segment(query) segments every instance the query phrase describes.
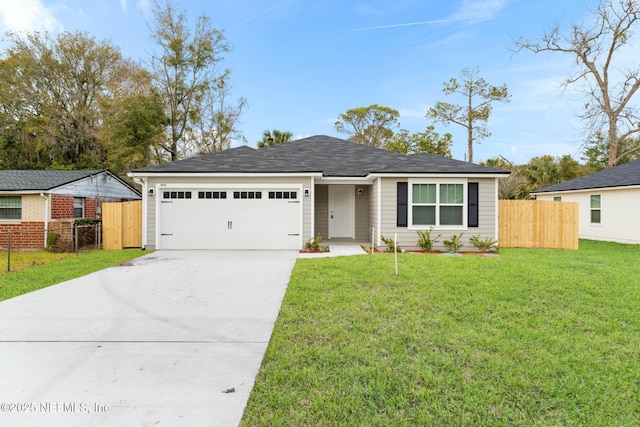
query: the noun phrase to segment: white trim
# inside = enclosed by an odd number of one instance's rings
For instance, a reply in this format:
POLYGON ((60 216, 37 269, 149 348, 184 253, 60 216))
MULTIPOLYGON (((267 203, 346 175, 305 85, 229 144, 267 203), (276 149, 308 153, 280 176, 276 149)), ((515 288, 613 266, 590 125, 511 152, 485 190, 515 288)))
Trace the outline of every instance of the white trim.
POLYGON ((51 194, 49 190, 3 190, 5 191, 0 191, 0 195, 7 196, 29 195, 51 194))
POLYGON ((160 204, 161 199, 160 194, 160 184, 156 184, 154 189, 155 199, 155 240, 154 238, 155 245, 155 249, 161 249, 160 228, 160 216, 161 218, 160 210, 161 202, 160 204))
MULTIPOLYGON (((494 200, 495 202, 494 214, 495 218, 494 222, 495 226, 494 234, 496 242, 496 244, 499 248, 499 222, 498 224, 499 218, 499 184, 498 180, 495 180, 494 200)), ((478 212, 479 216, 480 212, 478 212)))
POLYGON ((379 246, 381 245, 381 241, 380 237, 382 234, 381 230, 382 218, 381 220, 382 214, 382 177, 377 177, 378 184, 377 211, 377 216, 376 245, 379 246))
MULTIPOLYGON (((310 201, 310 221, 311 219, 310 228, 310 238, 315 238, 315 177, 312 176, 311 179, 310 189, 309 190, 311 194, 309 195, 310 201)), ((303 201, 302 204, 304 204, 304 199, 306 195, 302 194, 301 197, 303 201)), ((304 234, 304 227, 302 227, 302 234, 304 234)), ((303 191, 304 194, 304 188, 303 191)), ((304 237, 303 240, 304 242, 304 237)))
MULTIPOLYGON (((261 188, 272 188, 276 189, 285 188, 291 188, 302 189, 303 184, 296 183, 286 184, 277 183, 275 184, 263 184, 255 183, 251 184, 237 183, 230 183, 226 184, 222 183, 159 183, 155 185, 158 190, 155 191, 169 188, 192 189, 208 188, 225 189, 237 188, 238 189, 261 188)), ((304 196, 301 192, 299 196, 303 197, 304 196)))
POLYGON ((410 179, 435 178, 439 179, 443 178, 447 179, 468 178, 478 179, 489 178, 506 178, 509 174, 494 174, 450 173, 405 173, 383 174, 376 173, 368 175, 373 177, 396 178, 410 179))
POLYGON ((602 216, 603 208, 603 198, 599 191, 594 193, 595 194, 590 194, 588 202, 589 203, 588 208, 589 206, 588 213, 589 213, 588 224, 591 227, 603 227, 603 220, 602 216), (600 207, 596 209, 591 207, 591 199, 596 195, 599 199, 600 207), (595 210, 600 211, 600 222, 592 222, 592 212, 595 210))
POLYGON ((628 186, 606 187, 598 187, 582 189, 568 190, 548 191, 538 192, 534 192, 531 194, 535 196, 552 195, 560 195, 576 193, 585 193, 594 192, 611 191, 633 189, 640 189, 640 185, 630 185, 628 186))
MULTIPOLYGON (((142 248, 146 249, 148 242, 148 213, 147 209, 148 205, 148 188, 147 179, 142 178, 141 182, 142 186, 142 213, 143 211, 142 219, 142 238, 141 245, 142 243, 142 248)), ((156 192, 154 189, 154 197, 158 197, 156 192)))
POLYGON ((134 173, 132 172, 127 175, 133 178, 137 177, 156 178, 165 178, 188 177, 204 177, 208 178, 215 177, 223 178, 228 177, 245 177, 249 178, 254 177, 261 177, 259 178, 272 177, 320 177, 323 175, 319 172, 309 173, 223 173, 201 172, 176 172, 172 173, 168 172, 160 173, 134 173))
POLYGON ((407 229, 412 231, 417 230, 427 230, 433 227, 434 230, 454 230, 456 231, 468 229, 468 215, 465 213, 468 212, 468 180, 464 179, 450 178, 448 179, 421 179, 408 181, 407 209, 408 219, 407 229), (415 184, 436 184, 436 203, 435 205, 436 225, 413 225, 413 215, 412 186, 415 184), (439 225, 440 207, 440 184, 458 184, 462 185, 463 191, 462 218, 462 225, 439 225))
POLYGON ((133 178, 134 177, 163 178, 170 177, 312 177, 318 177, 320 181, 352 181, 360 183, 363 181, 371 181, 379 177, 392 178, 476 178, 505 178, 510 174, 486 173, 431 173, 427 172, 421 173, 370 173, 363 177, 353 176, 324 176, 322 172, 278 173, 241 172, 229 173, 201 172, 182 172, 138 173, 132 172, 127 175, 133 178))
POLYGON ((330 185, 334 184, 338 185, 342 184, 355 185, 361 185, 365 184, 370 185, 374 179, 369 176, 365 177, 322 177, 318 178, 319 183, 324 184, 330 185))

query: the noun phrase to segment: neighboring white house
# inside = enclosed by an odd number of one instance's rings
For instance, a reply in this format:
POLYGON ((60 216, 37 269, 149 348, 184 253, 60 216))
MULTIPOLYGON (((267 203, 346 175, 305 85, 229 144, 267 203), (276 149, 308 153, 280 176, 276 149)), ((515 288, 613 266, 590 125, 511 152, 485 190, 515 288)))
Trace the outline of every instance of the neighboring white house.
POLYGON ((537 200, 555 200, 579 203, 579 238, 586 239, 636 244, 640 243, 640 160, 638 160, 544 188, 533 192, 537 200))
POLYGON ((466 239, 474 235, 497 239, 498 180, 509 172, 429 154, 410 156, 326 136, 315 136, 258 150, 245 146, 133 171, 130 175, 143 186, 143 246, 154 249, 302 249, 305 241, 319 234, 326 240, 338 239, 362 243, 373 241, 380 245, 381 236, 392 237, 397 233, 400 247, 417 248, 417 231, 433 227, 441 237, 439 249, 445 249, 441 242, 454 234, 464 233, 466 239))

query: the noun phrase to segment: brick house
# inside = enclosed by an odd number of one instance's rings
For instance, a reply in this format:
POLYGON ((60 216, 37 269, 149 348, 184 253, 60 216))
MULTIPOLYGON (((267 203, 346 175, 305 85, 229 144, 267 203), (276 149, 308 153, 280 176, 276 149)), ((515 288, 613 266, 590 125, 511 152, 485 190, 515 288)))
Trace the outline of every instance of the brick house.
POLYGON ((8 232, 11 232, 13 249, 41 249, 47 246, 47 232, 59 232, 70 228, 74 220, 80 218, 101 218, 101 204, 106 201, 141 200, 141 193, 109 171, 100 169, 86 169, 84 170, 0 170, 0 249, 7 246, 8 232))

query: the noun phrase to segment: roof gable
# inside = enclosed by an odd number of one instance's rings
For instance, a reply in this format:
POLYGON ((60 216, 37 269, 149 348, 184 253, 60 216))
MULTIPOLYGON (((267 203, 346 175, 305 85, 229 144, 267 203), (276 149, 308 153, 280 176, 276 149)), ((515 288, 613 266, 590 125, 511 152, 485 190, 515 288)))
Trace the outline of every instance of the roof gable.
POLYGON ((74 188, 79 183, 91 177, 103 176, 109 179, 119 187, 110 187, 118 189, 115 194, 119 194, 126 198, 134 197, 139 198, 141 193, 136 189, 108 170, 100 169, 83 169, 81 170, 0 170, 0 191, 17 193, 22 192, 46 192, 65 191, 69 188, 74 188))
POLYGON ((85 169, 81 170, 0 170, 0 191, 46 191, 58 187, 95 175, 105 172, 103 169, 85 169))
POLYGON ((424 153, 416 156, 407 156, 403 154, 327 136, 321 135, 310 137, 256 150, 245 146, 183 160, 135 170, 134 173, 294 173, 319 173, 327 177, 365 177, 372 173, 445 173, 508 174, 509 172, 424 153))
POLYGON ((604 188, 620 187, 640 185, 640 160, 631 162, 600 171, 540 189, 532 192, 534 194, 539 193, 565 191, 585 190, 589 189, 604 188))

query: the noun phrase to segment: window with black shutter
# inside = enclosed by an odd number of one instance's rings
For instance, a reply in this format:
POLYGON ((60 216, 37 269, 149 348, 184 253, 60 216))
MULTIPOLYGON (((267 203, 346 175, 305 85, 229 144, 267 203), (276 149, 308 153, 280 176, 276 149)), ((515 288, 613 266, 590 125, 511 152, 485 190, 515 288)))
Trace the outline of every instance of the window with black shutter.
POLYGON ((468 185, 468 227, 479 227, 479 184, 476 182, 469 182, 468 185))
POLYGON ((408 182, 397 182, 397 227, 407 227, 408 221, 408 182))

